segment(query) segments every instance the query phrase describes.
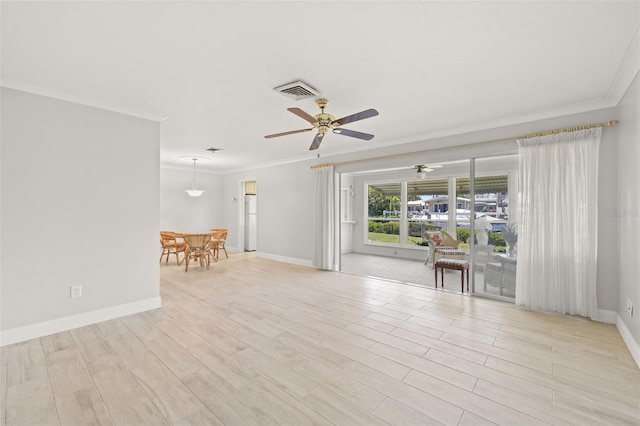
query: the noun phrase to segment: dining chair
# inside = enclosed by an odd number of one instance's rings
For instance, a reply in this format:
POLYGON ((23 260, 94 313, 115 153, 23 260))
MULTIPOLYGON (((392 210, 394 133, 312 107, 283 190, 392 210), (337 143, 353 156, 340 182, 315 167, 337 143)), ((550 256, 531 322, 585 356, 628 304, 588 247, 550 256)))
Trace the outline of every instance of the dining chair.
POLYGON ((162 249, 162 253, 160 259, 160 263, 166 254, 166 261, 168 264, 169 256, 173 253, 176 257, 178 267, 186 257, 186 250, 187 246, 186 242, 182 241, 178 241, 177 233, 170 231, 160 231, 160 241, 162 249), (183 253, 183 259, 180 261, 178 253, 183 253))
POLYGON ((206 265, 207 269, 210 267, 210 245, 212 234, 185 234, 183 236, 187 245, 187 253, 185 257, 186 261, 185 271, 188 271, 190 260, 199 261, 201 267, 206 265))
POLYGON ((225 253, 226 258, 228 258, 228 253, 225 246, 228 232, 228 228, 212 228, 211 230, 213 234, 212 240, 211 244, 212 254, 215 260, 218 260, 219 250, 222 249, 225 253))

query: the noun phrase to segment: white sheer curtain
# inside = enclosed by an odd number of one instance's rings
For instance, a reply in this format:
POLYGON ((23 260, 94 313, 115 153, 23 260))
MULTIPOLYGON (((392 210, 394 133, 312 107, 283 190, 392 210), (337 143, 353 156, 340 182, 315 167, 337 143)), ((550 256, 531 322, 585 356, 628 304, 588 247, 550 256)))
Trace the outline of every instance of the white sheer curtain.
POLYGON ((597 318, 596 277, 598 201, 598 154, 602 129, 596 128, 518 140, 519 152, 520 211, 518 225, 518 257, 516 281, 516 303, 539 310, 580 315, 592 318, 597 318))
POLYGON ((312 265, 321 269, 330 270, 335 270, 335 201, 334 178, 334 170, 333 165, 314 169, 315 191, 314 224, 314 233, 312 257, 312 265))

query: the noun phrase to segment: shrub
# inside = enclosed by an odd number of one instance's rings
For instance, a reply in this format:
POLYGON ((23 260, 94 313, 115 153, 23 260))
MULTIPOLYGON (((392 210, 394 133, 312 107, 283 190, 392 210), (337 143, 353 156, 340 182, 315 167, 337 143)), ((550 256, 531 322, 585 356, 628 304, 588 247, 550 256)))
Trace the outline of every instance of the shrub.
POLYGON ((457 230, 456 239, 460 242, 468 242, 468 239, 470 234, 470 230, 468 229, 462 228, 458 228, 457 230))
POLYGON ((410 237, 411 236, 418 237, 422 237, 422 230, 426 228, 425 227, 424 225, 420 223, 411 222, 407 225, 409 226, 408 232, 410 237))
MULTIPOLYGON (((505 247, 506 243, 504 239, 501 231, 488 231, 488 244, 493 245, 497 247, 505 247)), ((468 239, 470 234, 470 230, 465 228, 457 228, 457 234, 456 239, 461 242, 467 241, 469 243, 468 239)), ((477 237, 474 242, 477 244, 477 237)), ((478 230, 475 234, 477 235, 478 230)))
POLYGON ((505 247, 506 243, 503 237, 502 232, 497 232, 489 231, 488 233, 489 239, 488 243, 497 247, 505 247))
POLYGON ((369 232, 397 235, 399 234, 399 222, 383 222, 369 221, 369 232))

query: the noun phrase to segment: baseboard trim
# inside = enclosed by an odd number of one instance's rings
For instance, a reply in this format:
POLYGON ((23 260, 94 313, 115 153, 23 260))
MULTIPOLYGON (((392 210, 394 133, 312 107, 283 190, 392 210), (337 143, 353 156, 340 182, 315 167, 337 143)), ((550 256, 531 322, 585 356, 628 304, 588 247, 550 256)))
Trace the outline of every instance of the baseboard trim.
POLYGON ((602 322, 610 324, 615 324, 617 320, 618 315, 616 311, 614 311, 599 309, 598 312, 598 316, 597 321, 602 322))
POLYGON ((260 252, 256 252, 257 257, 276 261, 293 264, 301 266, 313 267, 312 262, 309 260, 288 257, 260 252))
POLYGON ((616 319, 615 324, 622 338, 639 368, 640 368, 640 343, 636 342, 631 333, 622 319, 618 314, 616 319))
POLYGON ((161 307, 161 297, 158 296, 153 298, 124 304, 56 319, 34 324, 18 327, 0 332, 0 346, 4 346, 69 330, 124 316, 155 309, 161 307))

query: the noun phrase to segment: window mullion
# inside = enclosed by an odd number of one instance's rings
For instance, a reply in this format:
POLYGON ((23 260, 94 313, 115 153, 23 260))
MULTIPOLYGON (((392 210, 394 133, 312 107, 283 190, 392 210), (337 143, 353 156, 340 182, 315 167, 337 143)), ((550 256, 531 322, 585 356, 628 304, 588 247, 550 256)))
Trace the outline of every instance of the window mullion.
POLYGON ((400 246, 407 246, 408 234, 408 210, 407 181, 403 180, 401 183, 401 205, 399 225, 400 239, 400 246))

